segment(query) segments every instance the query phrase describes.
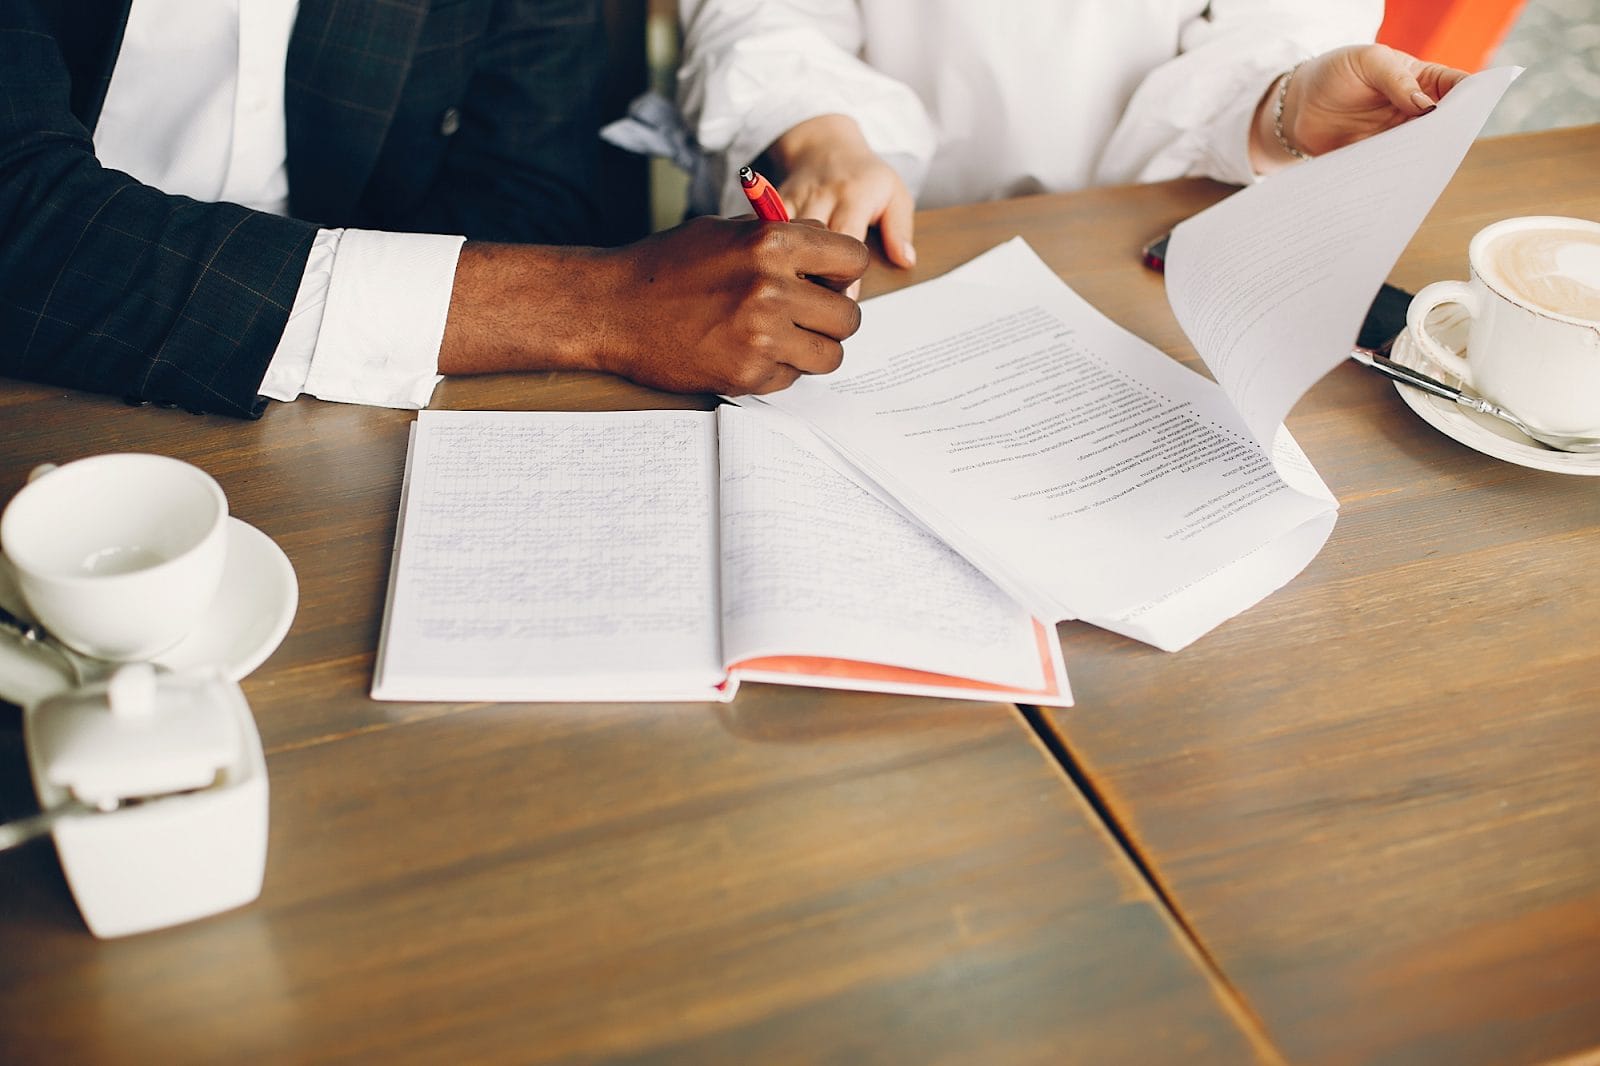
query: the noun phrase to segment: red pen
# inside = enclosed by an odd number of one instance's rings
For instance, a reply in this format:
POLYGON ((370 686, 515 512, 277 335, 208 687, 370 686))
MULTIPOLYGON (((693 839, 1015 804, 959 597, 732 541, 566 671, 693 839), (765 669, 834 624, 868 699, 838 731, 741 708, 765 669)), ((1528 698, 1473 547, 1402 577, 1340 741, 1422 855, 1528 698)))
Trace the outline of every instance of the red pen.
POLYGON ((790 221, 790 216, 776 188, 764 177, 747 165, 739 169, 739 179, 744 192, 758 218, 768 221, 785 222, 790 221))

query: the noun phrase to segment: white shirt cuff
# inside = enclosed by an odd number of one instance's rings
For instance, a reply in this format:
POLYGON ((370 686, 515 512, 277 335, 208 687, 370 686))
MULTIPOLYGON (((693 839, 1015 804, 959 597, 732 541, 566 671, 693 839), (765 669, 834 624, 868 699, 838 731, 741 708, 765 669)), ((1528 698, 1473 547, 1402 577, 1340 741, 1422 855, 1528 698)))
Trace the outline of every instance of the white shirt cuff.
POLYGON ((262 396, 290 401, 303 392, 325 400, 410 409, 425 407, 441 378, 436 367, 463 236, 332 229, 318 232, 287 326, 261 387, 262 396))
POLYGON ((295 399, 301 394, 311 363, 323 317, 336 252, 343 229, 322 229, 317 233, 284 331, 259 389, 260 395, 273 399, 287 401, 295 399))
POLYGON ((1220 181, 1241 186, 1252 184, 1262 177, 1254 171, 1250 160, 1249 147, 1251 133, 1262 92, 1270 91, 1274 81, 1254 83, 1264 86, 1260 91, 1239 93, 1221 110, 1206 132, 1204 142, 1207 146, 1208 163, 1202 169, 1206 175, 1220 181))

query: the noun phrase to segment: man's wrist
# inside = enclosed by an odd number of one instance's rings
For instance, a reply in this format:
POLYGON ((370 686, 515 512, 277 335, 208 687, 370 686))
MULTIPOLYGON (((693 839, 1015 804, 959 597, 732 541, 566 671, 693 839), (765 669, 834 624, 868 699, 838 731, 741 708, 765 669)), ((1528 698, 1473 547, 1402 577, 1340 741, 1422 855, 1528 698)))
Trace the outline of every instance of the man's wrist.
POLYGON ((610 278, 615 272, 604 250, 580 247, 557 247, 469 242, 461 249, 439 359, 439 372, 450 375, 536 370, 598 370, 608 345, 605 333, 606 322, 591 313, 618 288, 610 278))

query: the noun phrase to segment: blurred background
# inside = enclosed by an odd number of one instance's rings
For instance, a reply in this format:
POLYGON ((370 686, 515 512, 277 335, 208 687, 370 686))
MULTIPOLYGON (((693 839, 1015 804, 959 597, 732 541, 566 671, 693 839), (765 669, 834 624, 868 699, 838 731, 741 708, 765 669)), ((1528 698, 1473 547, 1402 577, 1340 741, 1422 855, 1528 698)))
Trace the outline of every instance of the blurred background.
POLYGON ((1600 122, 1600 0, 1528 0, 1521 8, 1487 65, 1522 65, 1528 70, 1513 84, 1485 127, 1485 136, 1600 122))

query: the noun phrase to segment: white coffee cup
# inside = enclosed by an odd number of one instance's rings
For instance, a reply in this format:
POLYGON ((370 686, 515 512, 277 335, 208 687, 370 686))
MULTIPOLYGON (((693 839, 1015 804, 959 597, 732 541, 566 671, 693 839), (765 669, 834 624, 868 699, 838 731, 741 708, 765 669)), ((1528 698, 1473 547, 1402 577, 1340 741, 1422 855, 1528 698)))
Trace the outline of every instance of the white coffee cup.
POLYGON ((149 454, 113 452, 37 471, 0 514, 0 544, 29 610, 50 633, 77 650, 101 658, 130 661, 149 658, 173 646, 198 625, 217 593, 226 553, 227 500, 218 483, 205 472, 181 460, 149 454))
POLYGON ((1553 216, 1528 216, 1501 220, 1478 231, 1469 244, 1470 280, 1435 282, 1418 291, 1408 309, 1407 324, 1410 337, 1429 358, 1460 378, 1470 389, 1510 410, 1534 427, 1556 434, 1600 436, 1600 222, 1553 216), (1458 304, 1470 318, 1465 358, 1433 337, 1424 328, 1429 313, 1442 304, 1458 304))

